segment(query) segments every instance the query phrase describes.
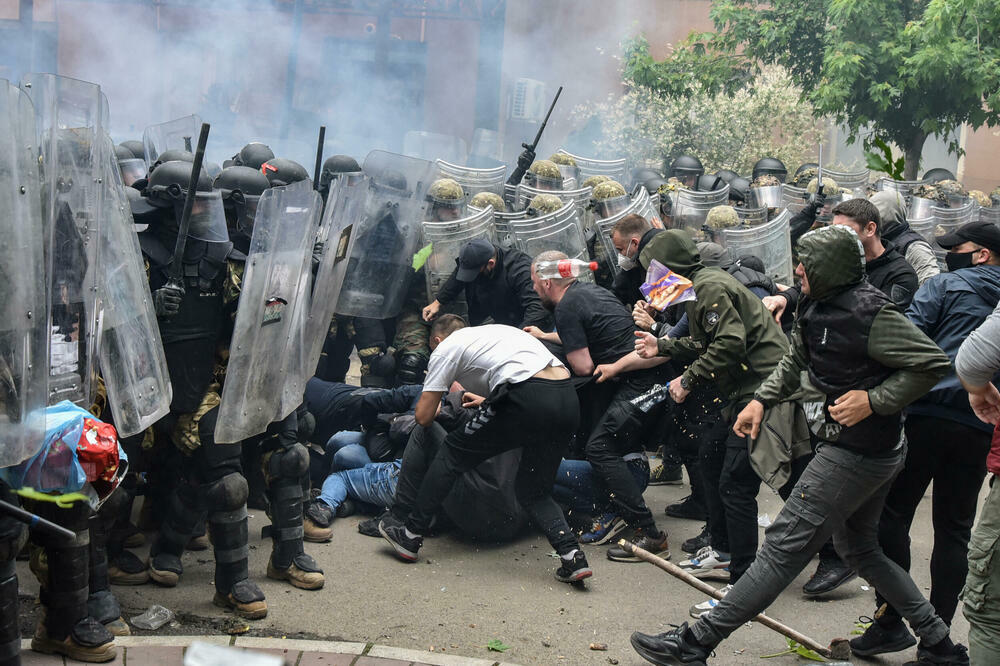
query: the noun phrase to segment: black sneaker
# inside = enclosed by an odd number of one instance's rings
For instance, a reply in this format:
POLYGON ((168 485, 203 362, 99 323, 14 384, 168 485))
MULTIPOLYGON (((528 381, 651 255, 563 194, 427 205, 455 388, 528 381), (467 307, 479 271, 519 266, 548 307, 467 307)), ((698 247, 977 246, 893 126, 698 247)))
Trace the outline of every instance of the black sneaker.
POLYGON ((588 563, 585 556, 582 551, 578 550, 571 561, 560 557, 561 565, 555 573, 555 578, 561 582, 572 583, 581 581, 592 576, 593 572, 588 563))
POLYGON ((353 515, 357 512, 357 507, 354 501, 346 497, 336 510, 336 517, 339 518, 349 517, 353 515))
POLYGON ((858 656, 867 657, 904 650, 916 644, 916 640, 902 621, 896 621, 885 625, 866 617, 860 617, 859 622, 870 622, 870 624, 862 635, 849 641, 852 653, 858 656))
POLYGON ((326 528, 330 527, 334 519, 335 513, 325 502, 318 500, 312 500, 305 503, 304 515, 319 527, 326 528))
POLYGON ((710 540, 710 533, 707 524, 706 524, 698 535, 684 541, 681 546, 683 552, 691 554, 695 554, 703 548, 711 545, 710 540))
POLYGON ((857 573, 839 558, 833 559, 821 559, 814 574, 803 586, 802 590, 805 595, 812 596, 823 595, 836 589, 857 577, 857 573))
POLYGON ((665 508, 665 514, 670 517, 683 519, 707 521, 707 510, 702 504, 696 501, 689 495, 680 502, 670 505, 665 508))
POLYGON ((406 534, 404 524, 390 514, 381 520, 378 528, 380 533, 392 546, 399 558, 407 562, 415 562, 418 557, 417 553, 423 542, 422 537, 409 538, 406 534))
MULTIPOLYGON (((642 528, 636 528, 634 536, 629 540, 635 545, 647 551, 664 559, 670 559, 669 547, 666 532, 660 532, 651 534, 642 528)), ((641 562, 641 559, 621 546, 615 545, 607 550, 607 558, 613 561, 626 562, 641 562)))
POLYGON ((684 635, 689 625, 685 622, 679 626, 675 625, 675 629, 656 635, 649 635, 634 631, 630 638, 631 645, 639 655, 651 663, 664 666, 681 664, 696 666, 705 666, 707 658, 712 654, 710 649, 697 644, 693 644, 684 639, 684 635))
POLYGON ((913 661, 905 662, 904 666, 921 666, 936 665, 959 666, 968 666, 970 662, 966 646, 961 644, 952 644, 949 639, 950 648, 940 650, 932 650, 924 646, 922 641, 917 650, 917 660, 913 661))

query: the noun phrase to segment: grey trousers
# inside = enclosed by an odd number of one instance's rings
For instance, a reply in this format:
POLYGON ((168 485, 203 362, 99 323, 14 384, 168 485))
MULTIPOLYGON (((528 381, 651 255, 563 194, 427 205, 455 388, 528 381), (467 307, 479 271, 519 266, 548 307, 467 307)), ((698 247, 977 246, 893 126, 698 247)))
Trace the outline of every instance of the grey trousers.
POLYGON ((715 646, 756 615, 765 610, 805 567, 832 534, 836 549, 843 559, 882 594, 902 615, 926 644, 934 644, 948 636, 949 628, 936 614, 907 572, 885 556, 878 542, 878 526, 886 496, 905 459, 905 446, 887 457, 866 456, 830 445, 820 445, 773 524, 766 530, 764 544, 752 565, 717 606, 690 628, 702 645, 715 646))

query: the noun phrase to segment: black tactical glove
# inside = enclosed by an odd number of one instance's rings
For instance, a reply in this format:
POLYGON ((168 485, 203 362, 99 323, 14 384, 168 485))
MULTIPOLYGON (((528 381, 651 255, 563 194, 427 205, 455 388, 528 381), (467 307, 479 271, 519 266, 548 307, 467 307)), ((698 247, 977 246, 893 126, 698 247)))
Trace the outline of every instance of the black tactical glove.
POLYGON ((165 318, 175 315, 179 312, 184 293, 184 289, 180 287, 169 285, 162 287, 154 292, 154 306, 157 317, 165 318))
POLYGON ((528 170, 535 159, 535 152, 529 148, 527 146, 524 151, 518 156, 518 166, 521 170, 526 171, 528 170))
POLYGON ((316 241, 312 250, 312 267, 313 271, 317 270, 323 257, 325 244, 321 241, 316 241))
POLYGON ((826 201, 826 193, 818 192, 810 195, 807 205, 812 209, 813 214, 816 214, 822 208, 826 201))

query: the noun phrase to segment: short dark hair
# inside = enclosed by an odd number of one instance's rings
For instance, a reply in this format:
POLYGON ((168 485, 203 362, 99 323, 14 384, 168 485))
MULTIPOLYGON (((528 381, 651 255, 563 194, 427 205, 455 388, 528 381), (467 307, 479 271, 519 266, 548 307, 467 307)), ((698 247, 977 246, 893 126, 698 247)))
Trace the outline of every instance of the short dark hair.
POLYGON ((613 231, 623 237, 628 236, 640 236, 653 227, 643 216, 634 213, 625 216, 614 224, 613 231))
POLYGON ((469 326, 464 318, 455 314, 445 314, 436 318, 431 325, 430 334, 431 337, 439 337, 443 338, 460 329, 469 326))
POLYGON ((840 203, 833 208, 832 215, 841 215, 849 218, 858 225, 863 228, 868 222, 874 222, 876 226, 876 235, 881 237, 881 221, 879 212, 877 207, 868 200, 863 198, 855 198, 840 203))

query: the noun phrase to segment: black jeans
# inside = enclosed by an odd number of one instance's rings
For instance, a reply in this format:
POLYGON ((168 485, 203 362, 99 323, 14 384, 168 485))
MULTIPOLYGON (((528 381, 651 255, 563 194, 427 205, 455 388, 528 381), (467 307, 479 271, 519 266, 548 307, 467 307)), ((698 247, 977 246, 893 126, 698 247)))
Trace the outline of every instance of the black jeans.
POLYGON ((411 483, 419 486, 415 504, 406 521, 406 527, 416 534, 426 534, 433 518, 460 475, 501 452, 524 447, 515 483, 517 498, 528 515, 558 553, 565 554, 576 548, 578 544, 561 510, 552 497, 552 490, 557 468, 579 423, 579 406, 575 391, 569 380, 530 379, 517 384, 503 384, 491 394, 468 423, 448 434, 421 479, 419 466, 409 467, 404 463, 401 470, 400 487, 411 483))
MULTIPOLYGON (((905 426, 908 448, 905 466, 894 482, 887 497, 879 528, 879 541, 886 555, 908 572, 911 565, 909 533, 916 509, 932 480, 934 484, 932 503, 933 546, 930 564, 931 582, 930 601, 940 618, 950 625, 968 572, 968 546, 975 517, 978 497, 986 471, 986 457, 990 448, 992 433, 942 418, 912 415, 907 417, 905 426)), ((880 606, 885 600, 877 594, 877 602, 880 606)), ((898 617, 898 612, 891 608, 886 611, 898 617)))
POLYGON ((653 382, 645 377, 626 378, 620 381, 610 402, 588 438, 585 449, 586 456, 606 489, 613 505, 628 526, 656 531, 655 521, 642 496, 642 492, 623 457, 629 453, 642 452, 643 446, 640 435, 648 415, 643 413, 629 401, 648 390, 653 382))
POLYGON ((754 560, 758 545, 757 502, 756 498, 761 482, 750 463, 747 440, 732 432, 732 421, 723 414, 738 414, 741 405, 731 412, 725 409, 717 422, 705 435, 700 449, 702 475, 708 509, 711 544, 717 550, 731 553, 730 579, 733 584, 742 576, 754 560))

